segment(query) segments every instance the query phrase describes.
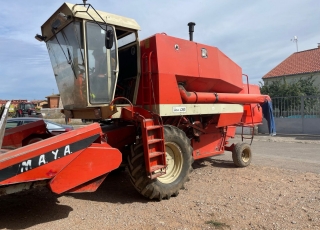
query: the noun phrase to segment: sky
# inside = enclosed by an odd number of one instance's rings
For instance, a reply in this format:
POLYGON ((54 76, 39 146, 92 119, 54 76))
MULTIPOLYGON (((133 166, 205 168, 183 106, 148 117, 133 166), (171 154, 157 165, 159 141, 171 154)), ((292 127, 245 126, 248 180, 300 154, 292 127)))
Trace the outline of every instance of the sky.
MULTIPOLYGON (((286 58, 296 51, 296 43, 290 40, 298 36, 298 50, 301 51, 316 48, 320 40, 320 0, 314 0, 248 0, 244 1, 230 0, 125 0, 118 1, 104 0, 89 0, 86 2, 92 4, 95 9, 135 19, 141 27, 139 33, 140 41, 154 34, 164 32, 168 35, 188 40, 189 38, 187 22, 195 22, 194 41, 200 43, 217 47, 242 68, 243 73, 249 75, 249 82, 257 85, 263 76, 286 58)), ((45 100, 45 97, 58 92, 45 43, 37 41, 34 36, 41 32, 40 27, 64 2, 59 0, 50 1, 38 0, 27 1, 23 0, 1 1, 0 22, 0 99, 10 99, 45 100)), ((82 0, 70 1, 70 3, 82 3, 82 0)))

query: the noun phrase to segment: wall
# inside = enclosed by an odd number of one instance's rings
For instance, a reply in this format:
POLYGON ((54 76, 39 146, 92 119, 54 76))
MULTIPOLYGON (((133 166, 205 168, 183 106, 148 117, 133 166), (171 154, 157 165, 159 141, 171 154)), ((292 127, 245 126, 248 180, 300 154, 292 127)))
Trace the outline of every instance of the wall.
MULTIPOLYGON (((276 132, 279 134, 306 134, 313 135, 315 134, 320 135, 320 118, 275 118, 276 132)), ((269 134, 268 129, 267 122, 264 118, 263 120, 263 124, 258 127, 258 132, 260 133, 264 133, 269 134)))
MULTIPOLYGON (((241 126, 237 126, 236 129, 236 134, 239 135, 243 134, 246 135, 250 136, 251 135, 253 130, 252 129, 254 128, 250 127, 243 127, 243 130, 241 126)), ((258 134, 258 126, 255 126, 254 129, 254 133, 255 135, 258 134)))
MULTIPOLYGON (((319 87, 320 90, 320 72, 317 73, 309 74, 292 75, 286 76, 285 75, 286 82, 289 83, 294 82, 292 81, 297 81, 301 78, 307 78, 311 76, 313 76, 314 81, 314 85, 319 87)), ((277 81, 282 78, 283 80, 283 77, 276 77, 272 78, 268 78, 264 79, 263 78, 264 84, 268 84, 272 82, 277 80, 277 81)))
POLYGON ((42 108, 41 111, 42 114, 44 119, 51 119, 64 118, 64 114, 61 113, 61 109, 59 108, 55 109, 47 108, 42 108))
POLYGON ((57 97, 52 97, 48 98, 49 100, 49 107, 52 108, 59 108, 59 99, 61 98, 57 97))

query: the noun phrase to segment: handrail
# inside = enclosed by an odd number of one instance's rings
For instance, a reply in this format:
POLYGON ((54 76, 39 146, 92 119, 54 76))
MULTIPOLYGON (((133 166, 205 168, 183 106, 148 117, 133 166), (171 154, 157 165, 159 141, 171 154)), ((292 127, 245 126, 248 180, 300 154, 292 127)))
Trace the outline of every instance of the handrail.
POLYGON ((116 97, 118 98, 114 98, 110 103, 109 106, 113 106, 114 102, 121 99, 128 101, 131 107, 131 113, 133 118, 133 105, 130 100, 124 97, 116 97))
MULTIPOLYGON (((251 138, 250 138, 251 140, 250 145, 252 144, 254 135, 254 128, 253 113, 252 104, 250 104, 250 108, 251 116, 252 124, 253 130, 252 128, 251 138)), ((241 74, 246 77, 247 81, 247 88, 248 92, 246 93, 250 94, 249 87, 250 89, 249 84, 249 80, 248 75, 244 74, 241 74)), ((242 140, 242 142, 244 138, 243 131, 243 127, 244 127, 242 124, 242 135, 241 133, 242 140)))

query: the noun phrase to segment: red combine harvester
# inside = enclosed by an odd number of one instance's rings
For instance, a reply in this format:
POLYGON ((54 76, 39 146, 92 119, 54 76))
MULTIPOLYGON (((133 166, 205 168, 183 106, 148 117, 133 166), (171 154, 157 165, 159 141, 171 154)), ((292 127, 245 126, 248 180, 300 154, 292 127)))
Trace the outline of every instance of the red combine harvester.
POLYGON ((229 139, 235 136, 236 126, 244 126, 253 127, 262 122, 262 110, 261 105, 270 100, 269 96, 260 94, 258 86, 243 83, 242 69, 217 48, 194 42, 192 38, 195 23, 189 23, 190 41, 169 36, 163 33, 154 35, 141 41, 138 37, 139 26, 135 20, 95 10, 92 6, 84 1, 83 5, 64 3, 42 26, 42 35, 36 35, 36 40, 46 42, 54 73, 64 107, 63 111, 67 118, 74 118, 101 121, 12 151, 5 151, 0 156, 0 194, 7 194, 40 185, 48 185, 54 193, 95 191, 109 172, 121 166, 125 166, 135 189, 144 196, 151 199, 168 199, 172 196, 176 196, 189 178, 194 160, 222 154, 226 151, 230 151, 235 165, 242 168, 250 164, 253 155, 248 143, 229 144, 229 139))

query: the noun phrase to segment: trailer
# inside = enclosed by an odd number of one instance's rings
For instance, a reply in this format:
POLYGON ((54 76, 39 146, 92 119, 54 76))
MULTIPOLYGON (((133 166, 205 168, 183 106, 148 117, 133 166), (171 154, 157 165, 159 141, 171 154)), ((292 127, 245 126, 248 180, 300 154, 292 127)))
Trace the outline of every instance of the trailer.
POLYGON ((236 126, 251 127, 262 123, 262 105, 270 101, 269 95, 261 95, 258 86, 249 84, 248 76, 244 75, 240 67, 216 47, 198 43, 193 41, 194 22, 189 23, 190 40, 173 37, 163 33, 158 33, 140 41, 138 31, 140 27, 136 21, 132 19, 96 10, 84 0, 82 4, 73 4, 65 3, 41 26, 41 34, 36 35, 35 39, 46 43, 56 81, 64 108, 63 112, 67 118, 94 120, 93 124, 10 151, 4 151, 0 156, 0 194, 6 194, 34 187, 39 184, 48 186, 52 191, 58 194, 70 192, 91 192, 97 189, 109 172, 121 166, 125 167, 133 185, 139 193, 150 199, 168 199, 172 196, 177 196, 189 178, 194 160, 215 156, 228 151, 237 167, 246 167, 251 163, 252 155, 250 145, 244 142, 232 144, 228 141, 235 136, 236 126))

